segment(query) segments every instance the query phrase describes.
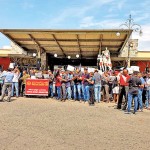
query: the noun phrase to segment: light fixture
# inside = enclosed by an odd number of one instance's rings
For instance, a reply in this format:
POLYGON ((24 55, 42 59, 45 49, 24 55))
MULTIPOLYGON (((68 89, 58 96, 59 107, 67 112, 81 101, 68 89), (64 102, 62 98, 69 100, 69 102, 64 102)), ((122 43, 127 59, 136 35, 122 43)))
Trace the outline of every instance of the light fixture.
POLYGON ((33 53, 33 57, 36 57, 36 53, 33 53))
POLYGON ((57 54, 54 54, 54 57, 57 57, 57 54))
POLYGON ((68 59, 72 58, 70 57, 72 56, 68 56, 68 59))
POLYGON ((131 47, 133 47, 133 43, 131 41, 130 46, 131 47))
POLYGON ((116 35, 117 36, 119 37, 120 36, 120 32, 117 32, 116 35))
POLYGON ((79 58, 79 54, 78 55, 77 53, 76 58, 79 58))

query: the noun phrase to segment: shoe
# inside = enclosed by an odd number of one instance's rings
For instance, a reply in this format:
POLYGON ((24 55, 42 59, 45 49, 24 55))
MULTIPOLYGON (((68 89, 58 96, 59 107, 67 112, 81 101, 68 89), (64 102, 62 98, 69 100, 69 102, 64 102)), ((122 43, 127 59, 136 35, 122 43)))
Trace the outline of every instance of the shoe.
POLYGON ((134 114, 136 114, 135 110, 133 113, 134 114))
POLYGON ((11 100, 9 99, 7 99, 7 102, 11 102, 11 100))
POLYGON ((122 110, 126 110, 126 108, 124 106, 122 110))
POLYGON ((124 114, 131 114, 131 112, 125 111, 124 114))
POLYGON ((143 112, 143 109, 139 109, 138 112, 143 112))
POLYGON ((120 110, 122 108, 118 107, 113 108, 116 109, 120 110))

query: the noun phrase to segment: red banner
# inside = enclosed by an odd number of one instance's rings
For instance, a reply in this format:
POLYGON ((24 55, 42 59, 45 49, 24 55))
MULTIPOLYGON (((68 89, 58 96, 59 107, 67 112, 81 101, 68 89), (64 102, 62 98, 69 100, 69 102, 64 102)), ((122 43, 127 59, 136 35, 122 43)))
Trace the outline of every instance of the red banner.
POLYGON ((49 84, 49 80, 45 79, 27 79, 26 82, 26 86, 25 95, 39 95, 42 96, 40 95, 44 96, 48 96, 49 84))

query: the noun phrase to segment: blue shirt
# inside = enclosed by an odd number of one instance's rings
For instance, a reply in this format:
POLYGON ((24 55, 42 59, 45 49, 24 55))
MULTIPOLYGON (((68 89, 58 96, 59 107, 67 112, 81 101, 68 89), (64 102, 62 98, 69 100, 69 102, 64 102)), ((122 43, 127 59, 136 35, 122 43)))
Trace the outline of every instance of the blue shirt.
POLYGON ((11 83, 13 79, 14 75, 12 72, 7 72, 2 75, 3 76, 5 77, 5 83, 11 83))
MULTIPOLYGON (((140 77, 141 83, 143 86, 145 83, 145 81, 143 77, 140 77)), ((143 91, 143 88, 140 88, 141 91, 143 91)))

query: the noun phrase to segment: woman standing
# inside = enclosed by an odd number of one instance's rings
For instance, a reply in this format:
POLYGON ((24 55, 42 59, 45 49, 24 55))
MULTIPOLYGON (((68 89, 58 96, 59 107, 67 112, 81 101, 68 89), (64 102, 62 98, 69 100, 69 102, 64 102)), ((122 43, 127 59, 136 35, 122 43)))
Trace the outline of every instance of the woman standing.
POLYGON ((12 82, 13 80, 12 87, 12 91, 11 95, 13 98, 14 94, 14 87, 15 89, 16 95, 15 93, 17 99, 19 95, 19 84, 20 72, 18 68, 15 68, 14 71, 14 76, 12 82))

